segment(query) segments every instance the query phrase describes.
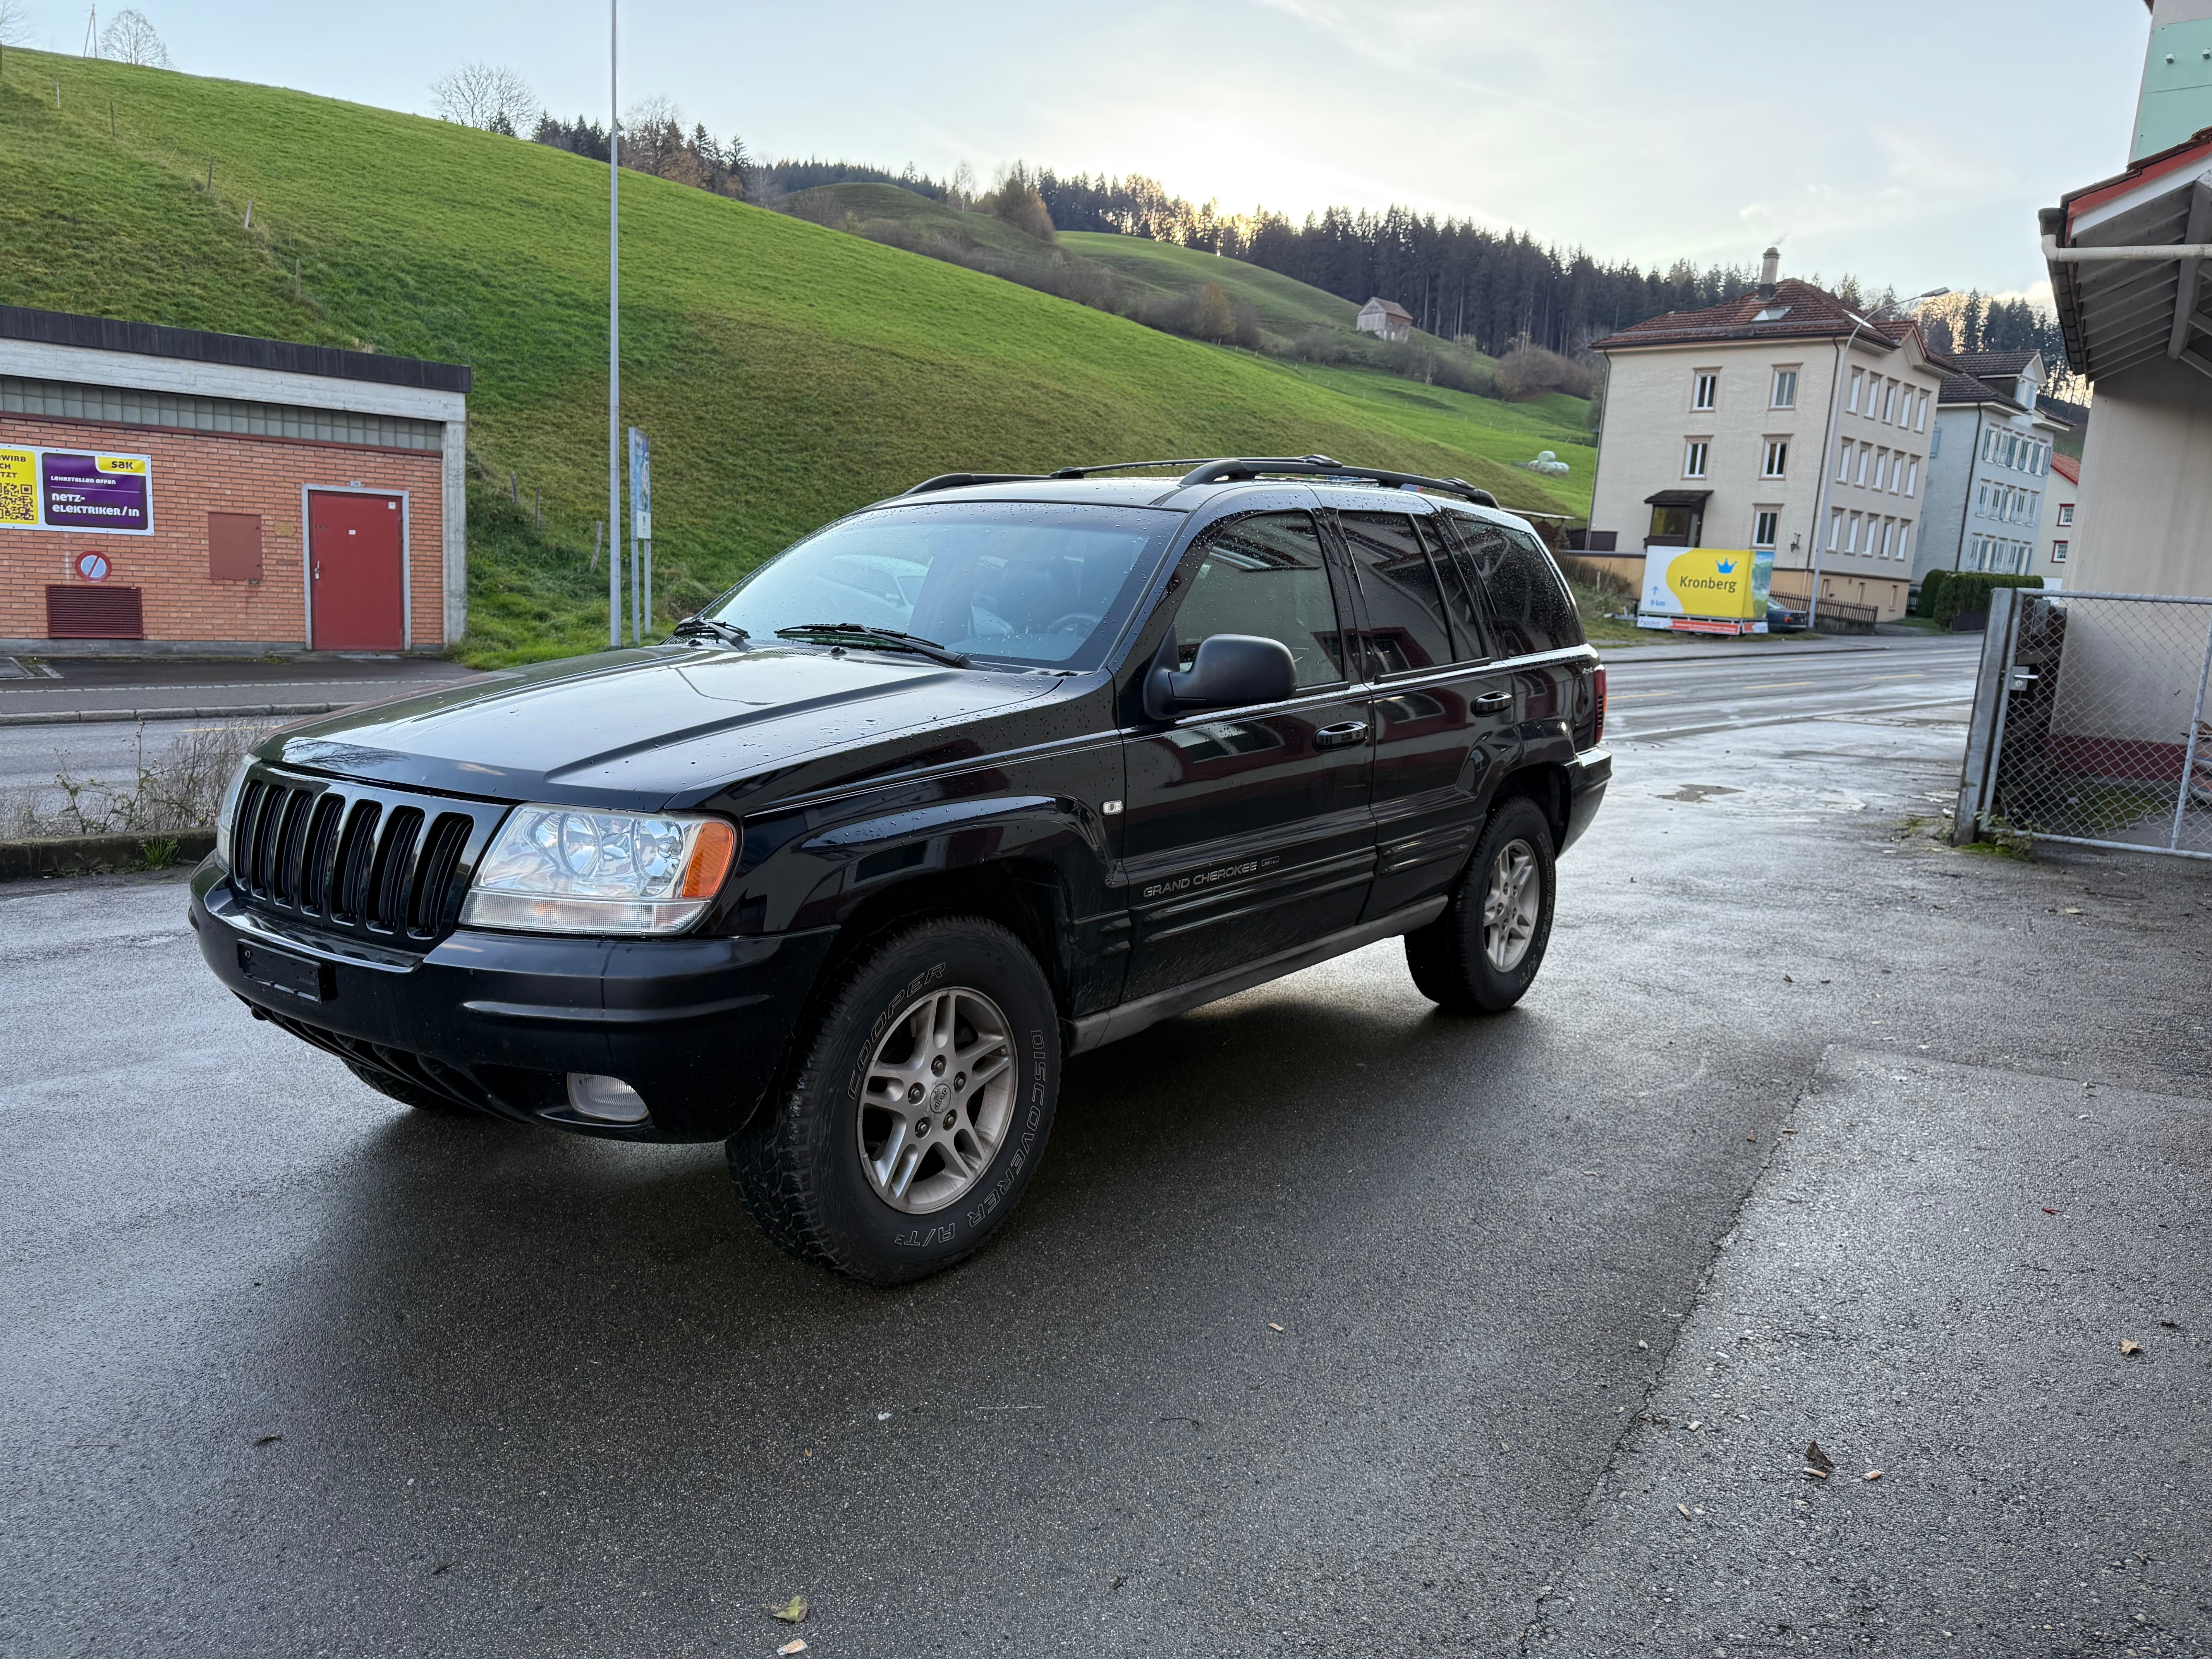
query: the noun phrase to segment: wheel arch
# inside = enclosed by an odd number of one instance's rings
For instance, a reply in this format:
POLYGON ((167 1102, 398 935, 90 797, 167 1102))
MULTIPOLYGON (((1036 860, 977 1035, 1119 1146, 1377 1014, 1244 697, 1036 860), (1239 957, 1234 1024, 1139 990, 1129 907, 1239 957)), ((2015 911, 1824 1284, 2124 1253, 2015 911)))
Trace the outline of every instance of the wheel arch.
POLYGON ((1520 767, 1501 781, 1492 803, 1492 811, 1508 799, 1518 797, 1529 799, 1542 812, 1552 832, 1554 853, 1565 848, 1569 827, 1571 791, 1565 767, 1555 762, 1543 761, 1520 767))

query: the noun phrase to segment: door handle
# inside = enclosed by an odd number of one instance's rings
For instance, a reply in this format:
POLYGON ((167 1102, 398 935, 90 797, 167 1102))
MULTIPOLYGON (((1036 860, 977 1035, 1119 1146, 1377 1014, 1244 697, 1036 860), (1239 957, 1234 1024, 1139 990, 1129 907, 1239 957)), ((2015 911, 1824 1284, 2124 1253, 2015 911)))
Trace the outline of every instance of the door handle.
POLYGON ((1509 706, 1514 702, 1514 694, 1507 690, 1494 690, 1478 696, 1473 702, 1473 708, 1480 711, 1494 711, 1509 706))
POLYGON ((315 580, 319 580, 321 573, 320 561, 316 561, 313 568, 313 576, 315 580))
POLYGON ((1363 742, 1369 730, 1367 721, 1352 720, 1318 729, 1315 734, 1315 745, 1318 750, 1349 746, 1363 742))

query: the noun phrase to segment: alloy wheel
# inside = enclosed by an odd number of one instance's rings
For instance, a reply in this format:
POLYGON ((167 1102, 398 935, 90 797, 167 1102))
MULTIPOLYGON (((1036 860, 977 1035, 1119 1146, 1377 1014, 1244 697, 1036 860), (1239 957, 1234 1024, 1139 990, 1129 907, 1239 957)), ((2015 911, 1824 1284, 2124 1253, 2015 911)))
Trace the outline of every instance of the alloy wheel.
POLYGON ((969 988, 933 990, 913 1002, 893 1021, 867 1066, 857 1124, 859 1151, 869 1184, 884 1201, 902 1212, 927 1215, 956 1203, 974 1187, 994 1160, 1012 1116, 1016 1082, 1007 1018, 993 999, 969 988))
POLYGON ((1492 969, 1504 974, 1514 971, 1526 957, 1533 940, 1540 910, 1541 881, 1535 853, 1526 840, 1516 839, 1501 847, 1492 863, 1483 907, 1483 937, 1486 957, 1492 969))

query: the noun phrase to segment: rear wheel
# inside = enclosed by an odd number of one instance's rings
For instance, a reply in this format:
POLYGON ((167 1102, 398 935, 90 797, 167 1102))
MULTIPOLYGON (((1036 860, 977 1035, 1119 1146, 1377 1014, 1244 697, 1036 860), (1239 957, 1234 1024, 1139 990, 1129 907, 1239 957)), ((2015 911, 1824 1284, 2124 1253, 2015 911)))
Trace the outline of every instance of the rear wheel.
POLYGON ((947 918, 907 927, 866 951, 834 981, 793 1048, 793 1060, 760 1120, 727 1143, 731 1170, 749 1209, 772 1240, 793 1255, 870 1282, 889 1284, 927 1276, 973 1253, 1002 1224, 1031 1177, 1053 1121, 1060 1066, 1057 1013, 1042 972, 1011 931, 980 918, 947 918))
POLYGON ((1555 865, 1551 829, 1542 811, 1527 797, 1515 796, 1495 807, 1442 916, 1407 937, 1407 962, 1417 988, 1433 1001, 1455 1012, 1496 1013, 1516 1004, 1535 978, 1548 944, 1555 895, 1555 865))

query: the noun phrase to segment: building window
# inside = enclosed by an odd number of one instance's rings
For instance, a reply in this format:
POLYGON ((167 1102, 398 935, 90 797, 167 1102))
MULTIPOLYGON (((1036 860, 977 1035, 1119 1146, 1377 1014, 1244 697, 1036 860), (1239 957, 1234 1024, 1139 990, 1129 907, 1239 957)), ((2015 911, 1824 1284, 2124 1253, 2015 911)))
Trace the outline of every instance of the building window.
POLYGON ((1891 380, 1887 382, 1884 395, 1881 418, 1885 422, 1893 423, 1897 390, 1897 382, 1891 380))
POLYGON ((1881 539, 1879 556, 1887 558, 1890 556, 1892 542, 1894 533, 1895 520, 1886 517, 1882 522, 1881 539))
POLYGON ((1983 480, 1978 484, 1975 511, 1976 516, 1987 516, 1989 491, 1990 487, 1987 480, 1983 480))
POLYGON ((1981 458, 1985 465, 1994 460, 1999 434, 1996 428, 1991 428, 1985 432, 1981 458))
POLYGON ((1942 445, 1942 428, 1939 423, 1936 431, 1931 438, 1929 453, 1931 459, 1940 455, 1942 445))
POLYGON ((1864 377, 1864 369, 1854 368, 1850 380, 1848 409, 1850 412, 1859 412, 1862 386, 1864 377))
POLYGON ((1844 439, 1838 441, 1838 465, 1836 476, 1836 482, 1849 482, 1853 445, 1850 440, 1844 439))
POLYGON ((1886 477, 1892 465, 1892 453, 1885 448, 1877 451, 1875 475, 1875 488, 1879 490, 1884 488, 1886 477))
POLYGON ((1871 446, 1862 444, 1859 447, 1856 483, 1863 488, 1866 484, 1868 467, 1872 452, 1871 446))
POLYGON ((1839 546, 1844 519, 1844 509, 1833 508, 1832 514, 1830 534, 1827 542, 1827 551, 1836 551, 1839 546))
POLYGON ((1912 526, 1911 521, 1900 521, 1899 527, 1896 556, 1901 561, 1908 556, 1909 544, 1912 526))
POLYGON ((1914 429, 1923 433, 1927 427, 1927 419, 1929 399, 1929 394, 1923 390, 1919 393, 1914 429))
POLYGON ((1854 512, 1850 514, 1845 551, 1853 554, 1857 551, 1862 517, 1861 513, 1854 512))
POLYGON ((1909 498, 1915 495, 1917 488, 1917 471, 1920 462, 1918 457, 1913 457, 1909 459, 1903 494, 1909 498))
POLYGON ((1717 407, 1718 371, 1696 371, 1693 379, 1693 396, 1692 407, 1695 410, 1711 410, 1717 407))
POLYGON ((2067 562, 2069 543, 2065 540, 2057 540, 2052 544, 2051 557, 2053 563, 2062 563, 2067 562))
POLYGON ((1765 441, 1762 477, 1768 478, 1779 478, 1786 476, 1786 465, 1789 446, 1788 441, 1782 439, 1770 439, 1765 441))
POLYGON ((1796 402, 1798 373, 1795 368, 1778 368, 1774 372, 1771 402, 1771 407, 1778 409, 1794 409, 1796 402))
POLYGON ((1775 544, 1778 522, 1778 511, 1775 509, 1759 509, 1755 511, 1753 544, 1755 549, 1771 548, 1775 544))
POLYGON ((2071 526, 2074 521, 2075 504, 2070 502, 2061 503, 2057 511, 2057 523, 2060 527, 2071 526))
POLYGON ((1686 448, 1684 477, 1701 479, 1706 476, 1709 451, 1709 440, 1696 439, 1689 441, 1686 448))

